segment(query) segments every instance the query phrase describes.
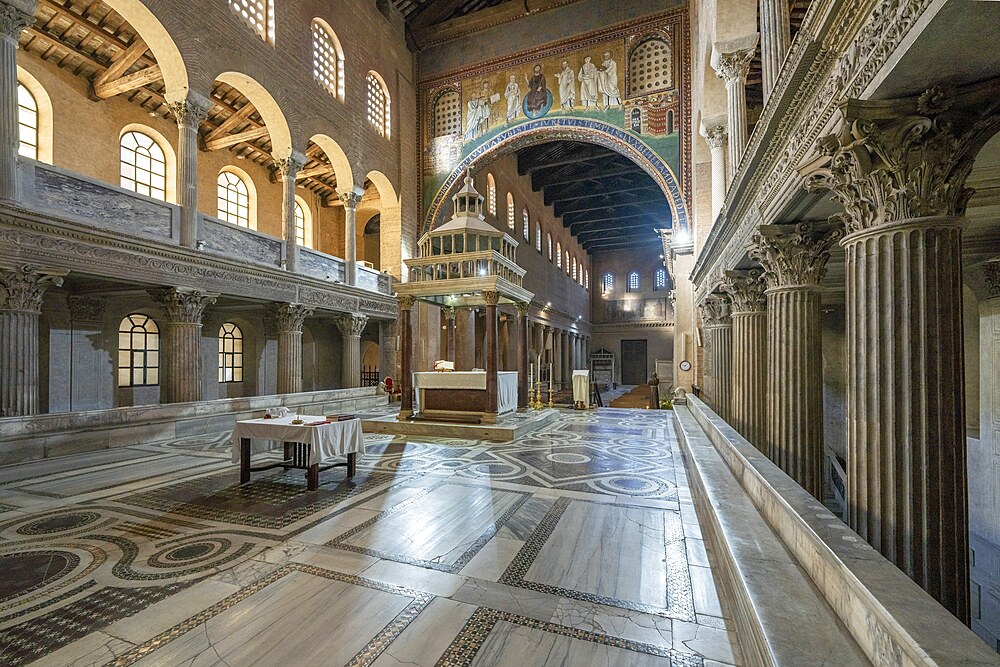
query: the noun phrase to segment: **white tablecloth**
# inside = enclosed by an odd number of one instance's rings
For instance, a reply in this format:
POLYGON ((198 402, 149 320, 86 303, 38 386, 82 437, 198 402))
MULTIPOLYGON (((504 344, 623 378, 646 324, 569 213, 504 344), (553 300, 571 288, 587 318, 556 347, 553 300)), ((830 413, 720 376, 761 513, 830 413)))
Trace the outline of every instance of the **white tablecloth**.
MULTIPOLYGON (((415 411, 419 412, 422 395, 422 390, 429 389, 479 390, 486 391, 486 371, 457 371, 455 372, 416 372, 412 374, 415 393, 415 411)), ((499 371, 498 376, 498 414, 504 414, 517 409, 518 388, 517 383, 518 372, 514 371, 499 371)))
POLYGON ((573 395, 574 404, 578 402, 583 402, 585 407, 589 409, 590 390, 589 371, 585 370, 574 370, 572 375, 573 395))
POLYGON ((280 447, 282 442, 298 442, 310 445, 309 465, 317 464, 327 459, 352 453, 365 454, 363 434, 360 419, 354 419, 314 426, 307 426, 310 422, 325 421, 325 416, 300 415, 304 425, 294 425, 290 423, 295 417, 291 416, 280 418, 246 420, 237 422, 232 435, 233 451, 233 462, 240 462, 240 439, 245 438, 252 438, 251 453, 263 452, 280 447))

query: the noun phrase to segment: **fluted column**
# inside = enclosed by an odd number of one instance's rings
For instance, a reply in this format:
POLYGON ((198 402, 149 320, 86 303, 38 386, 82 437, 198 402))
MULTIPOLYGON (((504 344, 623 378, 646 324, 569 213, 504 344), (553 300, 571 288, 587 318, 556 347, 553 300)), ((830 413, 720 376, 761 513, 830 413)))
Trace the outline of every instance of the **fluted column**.
POLYGON ((765 285, 761 271, 728 271, 722 288, 730 295, 732 326, 732 384, 731 423, 737 431, 755 446, 763 451, 765 447, 765 412, 767 348, 766 298, 764 293, 765 285))
POLYGON ((482 420, 487 423, 492 423, 496 421, 498 410, 498 371, 499 367, 497 337, 497 307, 499 300, 499 293, 495 291, 483 291, 482 293, 485 303, 485 348, 484 352, 485 360, 487 401, 487 413, 482 420))
POLYGON ((823 429, 823 392, 820 314, 820 283, 824 275, 830 247, 842 234, 829 223, 802 223, 793 225, 763 225, 755 237, 751 255, 763 265, 766 284, 767 316, 767 403, 766 454, 808 492, 818 499, 822 498, 822 468, 824 456, 823 429))
POLYGON ((706 355, 710 357, 708 366, 711 374, 711 392, 709 396, 713 408, 718 415, 728 422, 731 418, 732 374, 732 321, 730 315, 730 302, 727 296, 710 295, 702 305, 702 312, 708 344, 706 346, 706 355))
POLYGON ((277 393, 282 394, 302 392, 302 327, 305 319, 313 314, 313 310, 302 304, 286 303, 284 304, 274 304, 271 308, 270 315, 274 320, 278 334, 277 367, 277 393))
POLYGON ((704 135, 710 148, 711 160, 711 176, 712 192, 711 196, 712 214, 712 222, 716 220, 723 206, 727 191, 728 183, 725 154, 727 146, 728 134, 725 126, 717 125, 706 129, 704 135))
POLYGON ((39 323, 44 292, 50 286, 61 286, 66 271, 39 271, 27 265, 12 269, 0 268, 0 418, 38 414, 39 408, 39 323))
POLYGON ((0 201, 18 201, 20 197, 20 183, 17 173, 17 159, 20 140, 19 137, 17 91, 17 75, 16 52, 21 31, 35 22, 33 16, 5 3, 0 3, 0 143, 0 201))
POLYGON ((934 88, 915 98, 874 102, 852 100, 841 108, 843 123, 839 132, 821 139, 822 157, 803 170, 809 189, 832 192, 844 207, 846 283, 848 512, 850 526, 964 622, 969 623, 967 470, 965 420, 961 245, 965 211, 971 192, 965 186, 973 161, 987 139, 1000 130, 1000 100, 996 96, 997 80, 953 91, 934 88))
POLYGON ((368 322, 368 316, 361 314, 338 316, 335 321, 342 336, 342 382, 343 388, 353 388, 361 386, 361 353, 360 346, 361 336, 368 322))
POLYGON ((345 246, 346 284, 353 286, 357 284, 357 251, 356 208, 363 195, 353 190, 340 195, 345 211, 345 246))
POLYGON ((411 324, 411 310, 414 304, 414 298, 409 295, 398 295, 399 313, 400 360, 400 375, 399 382, 401 390, 401 405, 397 420, 409 419, 413 414, 412 359, 411 324))
POLYGON ((456 307, 444 307, 442 310, 444 314, 446 323, 446 360, 454 362, 456 355, 456 307))
POLYGON ((306 159, 304 155, 294 151, 290 156, 274 160, 281 177, 282 191, 282 216, 285 246, 285 269, 290 272, 298 272, 298 247, 295 214, 295 191, 297 174, 304 166, 306 159))
POLYGON ((180 243, 186 247, 195 247, 201 236, 197 197, 198 165, 198 132, 200 124, 206 117, 212 103, 206 98, 196 93, 189 92, 185 100, 168 104, 168 108, 178 127, 178 142, 176 176, 177 190, 177 202, 180 207, 180 243))
POLYGON ((791 42, 789 7, 787 0, 760 0, 759 7, 761 38, 761 59, 763 90, 765 102, 776 83, 781 66, 788 51, 791 42))
POLYGON ((517 312, 517 356, 518 386, 518 408, 527 408, 528 394, 528 373, 529 369, 528 352, 528 322, 527 315, 531 305, 527 303, 516 303, 515 308, 517 312))
POLYGON ((219 295, 188 288, 156 288, 148 291, 151 297, 162 309, 164 316, 160 323, 160 403, 171 403, 201 401, 204 378, 202 374, 201 343, 202 318, 206 307, 214 303, 219 295))
POLYGON ((757 36, 755 34, 747 47, 725 52, 717 51, 713 53, 712 64, 718 75, 724 81, 727 94, 727 124, 729 132, 728 151, 728 179, 731 183, 740 161, 747 139, 746 79, 756 46, 757 36))

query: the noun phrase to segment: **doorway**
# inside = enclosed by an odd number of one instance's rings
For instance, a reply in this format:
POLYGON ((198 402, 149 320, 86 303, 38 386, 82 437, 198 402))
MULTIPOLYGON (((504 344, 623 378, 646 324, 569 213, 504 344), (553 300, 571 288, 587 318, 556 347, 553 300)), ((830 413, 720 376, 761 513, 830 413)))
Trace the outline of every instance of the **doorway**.
POLYGON ((621 340, 621 381, 623 385, 639 385, 647 382, 647 340, 621 340))

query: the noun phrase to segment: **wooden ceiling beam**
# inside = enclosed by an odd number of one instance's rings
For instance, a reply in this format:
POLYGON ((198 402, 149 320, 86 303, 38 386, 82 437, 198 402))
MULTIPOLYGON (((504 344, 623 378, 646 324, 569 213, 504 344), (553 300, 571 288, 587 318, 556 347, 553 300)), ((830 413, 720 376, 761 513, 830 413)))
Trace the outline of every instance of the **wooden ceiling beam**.
MULTIPOLYGON (((248 118, 256 109, 252 103, 248 102, 243 107, 236 111, 229 117, 208 133, 205 137, 206 145, 211 142, 227 134, 242 122, 250 122, 248 118)), ((219 100, 213 99, 213 103, 220 104, 219 100)))
POLYGON ((227 135, 214 139, 205 141, 205 150, 212 151, 227 148, 245 142, 250 142, 269 135, 268 130, 265 125, 265 127, 254 128, 237 134, 227 135))
POLYGON ((99 84, 95 82, 93 87, 95 95, 102 100, 107 99, 128 91, 142 88, 151 83, 162 80, 163 76, 159 64, 144 69, 121 77, 115 80, 99 84))
POLYGON ((103 73, 94 80, 94 85, 95 89, 99 86, 105 86, 116 79, 123 77, 128 70, 133 65, 145 54, 148 49, 147 45, 141 37, 137 37, 129 47, 119 55, 103 73))

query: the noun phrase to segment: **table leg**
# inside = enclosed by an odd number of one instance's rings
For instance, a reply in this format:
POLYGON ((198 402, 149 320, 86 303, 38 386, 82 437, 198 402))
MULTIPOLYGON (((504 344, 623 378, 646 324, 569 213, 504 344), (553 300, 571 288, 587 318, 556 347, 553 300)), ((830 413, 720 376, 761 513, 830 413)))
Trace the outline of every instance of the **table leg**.
POLYGON ((356 473, 356 463, 357 453, 347 453, 347 477, 350 478, 354 477, 356 473))
POLYGON ((314 491, 318 489, 319 469, 319 464, 313 464, 308 466, 306 475, 307 479, 307 490, 314 491))
POLYGON ((250 447, 251 443, 251 438, 241 438, 240 443, 240 484, 244 484, 250 482, 250 463, 251 451, 250 447))

